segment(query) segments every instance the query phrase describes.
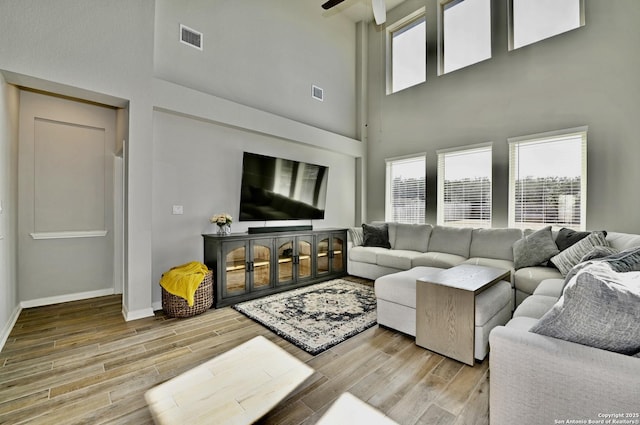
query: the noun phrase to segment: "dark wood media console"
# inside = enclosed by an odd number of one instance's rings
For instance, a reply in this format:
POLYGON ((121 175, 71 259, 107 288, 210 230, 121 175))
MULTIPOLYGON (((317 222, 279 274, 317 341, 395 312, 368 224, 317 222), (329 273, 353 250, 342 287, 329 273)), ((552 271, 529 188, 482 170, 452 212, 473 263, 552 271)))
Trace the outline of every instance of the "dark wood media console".
POLYGON ((214 304, 216 308, 315 283, 346 275, 346 251, 347 247, 346 228, 260 233, 256 234, 240 233, 223 236, 215 234, 204 234, 204 263, 214 272, 214 304))

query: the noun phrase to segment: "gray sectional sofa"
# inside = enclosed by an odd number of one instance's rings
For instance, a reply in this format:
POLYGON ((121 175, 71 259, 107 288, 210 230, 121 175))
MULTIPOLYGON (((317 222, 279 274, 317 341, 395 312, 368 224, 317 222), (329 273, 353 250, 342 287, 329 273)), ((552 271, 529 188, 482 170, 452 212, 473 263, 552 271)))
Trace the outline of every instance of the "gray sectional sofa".
MULTIPOLYGON (((547 313, 562 306, 563 293, 569 281, 558 269, 542 265, 515 268, 513 244, 532 233, 515 229, 464 229, 440 226, 387 223, 389 248, 363 246, 357 228, 350 231, 347 268, 350 274, 373 279, 418 267, 445 268, 464 263, 492 266, 512 271, 511 283, 514 289, 515 311, 491 326, 490 342, 490 421, 492 425, 520 423, 542 424, 565 423, 570 419, 579 421, 617 419, 640 420, 640 353, 628 355, 529 331, 543 320, 549 320, 547 313)), ((411 295, 413 287, 377 290, 379 323, 411 334, 405 323, 410 322, 412 313, 415 327, 415 298, 412 311, 411 295)), ((640 251, 640 235, 608 232, 605 241, 615 251, 640 251)), ((623 332, 638 332, 640 324, 640 304, 618 325, 624 327, 623 332)), ((584 324, 585 318, 575 319, 584 324)), ((640 270, 637 265, 630 270, 640 270)), ((640 271, 636 273, 640 283, 640 271)))

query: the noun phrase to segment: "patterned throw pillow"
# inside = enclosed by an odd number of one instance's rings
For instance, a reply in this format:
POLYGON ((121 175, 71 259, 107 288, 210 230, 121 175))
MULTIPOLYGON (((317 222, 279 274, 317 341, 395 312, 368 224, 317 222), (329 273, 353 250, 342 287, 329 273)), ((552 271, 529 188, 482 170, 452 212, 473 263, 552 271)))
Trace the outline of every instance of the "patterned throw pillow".
POLYGON ((360 227, 353 227, 348 229, 349 236, 353 244, 353 246, 362 246, 363 244, 363 229, 360 227))
POLYGON ((388 230, 388 225, 386 224, 374 225, 362 224, 363 232, 363 246, 373 247, 392 248, 389 241, 388 230))
POLYGON ((595 231, 575 244, 551 258, 551 262, 556 266, 563 276, 566 276, 572 268, 578 264, 584 256, 598 246, 609 246, 602 231, 595 231))
POLYGON ((548 226, 520 239, 513 244, 514 268, 517 270, 521 268, 540 265, 548 260, 559 252, 552 235, 551 226, 548 226))
POLYGON ((531 332, 602 349, 629 355, 634 355, 640 351, 640 279, 640 272, 628 272, 620 273, 613 271, 609 264, 598 262, 582 269, 567 285, 560 300, 531 328, 531 332))

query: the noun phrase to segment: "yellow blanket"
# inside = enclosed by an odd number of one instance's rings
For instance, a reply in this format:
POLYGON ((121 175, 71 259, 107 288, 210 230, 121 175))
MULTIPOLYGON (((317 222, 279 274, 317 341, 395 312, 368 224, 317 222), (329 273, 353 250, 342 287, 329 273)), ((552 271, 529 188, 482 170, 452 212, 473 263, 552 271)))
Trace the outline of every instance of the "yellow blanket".
POLYGON ((178 296, 187 300, 189 306, 193 306, 194 302, 194 295, 198 287, 203 280, 208 270, 207 266, 199 262, 194 261, 172 268, 161 276, 160 285, 168 292, 174 295, 178 296))

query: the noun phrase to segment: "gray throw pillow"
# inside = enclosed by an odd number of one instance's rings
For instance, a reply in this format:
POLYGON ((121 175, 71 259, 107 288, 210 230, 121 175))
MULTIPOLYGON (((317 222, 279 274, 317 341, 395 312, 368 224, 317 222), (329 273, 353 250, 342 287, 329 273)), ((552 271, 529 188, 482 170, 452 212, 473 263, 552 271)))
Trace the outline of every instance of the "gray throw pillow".
POLYGON ((514 268, 517 270, 521 268, 540 265, 548 260, 559 252, 552 235, 551 226, 548 226, 520 239, 513 244, 514 268))
POLYGON ((558 269, 563 276, 567 276, 571 269, 579 263, 583 257, 596 247, 599 246, 609 246, 602 231, 594 231, 586 237, 553 257, 550 260, 558 269))
POLYGON ((374 247, 391 248, 389 240, 388 229, 388 225, 386 224, 374 225, 362 224, 363 232, 363 246, 370 247, 374 247))
POLYGON ((640 272, 632 272, 620 273, 613 271, 607 263, 595 263, 581 270, 567 285, 560 300, 529 331, 540 334, 622 354, 633 355, 640 350, 640 272))

